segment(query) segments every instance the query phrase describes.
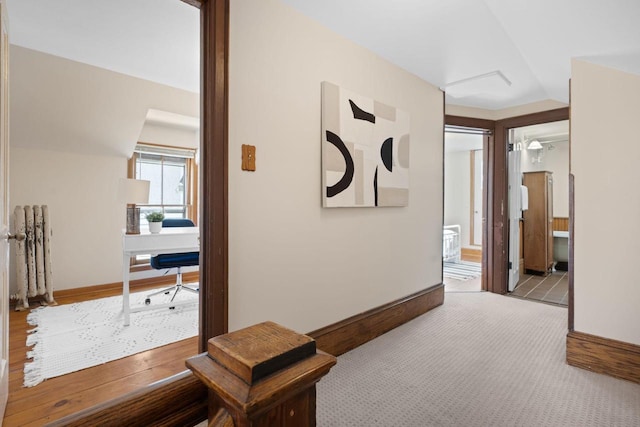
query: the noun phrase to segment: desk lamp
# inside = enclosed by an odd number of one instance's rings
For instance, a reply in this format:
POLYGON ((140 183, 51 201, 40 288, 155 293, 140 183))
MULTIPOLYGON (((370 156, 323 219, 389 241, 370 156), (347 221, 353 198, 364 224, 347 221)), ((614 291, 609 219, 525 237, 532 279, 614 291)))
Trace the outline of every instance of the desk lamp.
POLYGON ((121 178, 119 186, 119 200, 127 204, 126 223, 126 234, 140 234, 140 208, 135 206, 138 204, 148 204, 149 196, 150 181, 125 178, 121 178))

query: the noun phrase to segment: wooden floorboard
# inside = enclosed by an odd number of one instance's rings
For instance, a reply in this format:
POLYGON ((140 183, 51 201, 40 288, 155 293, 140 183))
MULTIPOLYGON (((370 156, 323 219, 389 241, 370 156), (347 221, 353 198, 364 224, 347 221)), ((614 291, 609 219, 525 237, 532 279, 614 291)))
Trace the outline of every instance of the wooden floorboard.
MULTIPOLYGON (((33 328, 25 322, 29 311, 18 312, 12 311, 10 315, 9 398, 2 426, 40 426, 67 415, 105 401, 185 370, 185 359, 197 354, 198 337, 191 338, 114 361, 59 377, 49 379, 34 387, 27 388, 23 387, 23 371, 27 350, 26 344, 27 330, 33 328)), ((78 296, 55 297, 60 305, 121 294, 118 290, 106 289, 101 291, 84 293, 78 296)), ((155 284, 136 288, 135 291, 159 287, 155 284)))
POLYGON ((475 262, 479 263, 482 262, 482 249, 468 248, 461 248, 461 259, 464 261, 475 262))

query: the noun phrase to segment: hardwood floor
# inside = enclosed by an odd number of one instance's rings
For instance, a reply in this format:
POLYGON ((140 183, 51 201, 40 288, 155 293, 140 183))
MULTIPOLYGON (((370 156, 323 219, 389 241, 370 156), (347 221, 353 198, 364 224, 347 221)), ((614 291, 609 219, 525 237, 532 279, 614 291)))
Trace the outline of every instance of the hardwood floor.
MULTIPOLYGON (((27 330, 31 328, 26 321, 28 311, 19 312, 11 311, 10 315, 9 398, 2 426, 39 426, 86 408, 105 401, 185 370, 185 359, 198 353, 198 336, 91 368, 47 380, 37 386, 29 388, 23 388, 23 369, 28 349, 26 345, 27 330)), ((115 287, 68 296, 56 296, 57 304, 66 304, 121 294, 121 288, 115 287)), ((138 287, 134 290, 142 290, 158 287, 158 282, 138 287)))
POLYGON ((476 247, 474 248, 461 248, 461 259, 464 261, 474 262, 481 263, 482 261, 482 247, 476 247))

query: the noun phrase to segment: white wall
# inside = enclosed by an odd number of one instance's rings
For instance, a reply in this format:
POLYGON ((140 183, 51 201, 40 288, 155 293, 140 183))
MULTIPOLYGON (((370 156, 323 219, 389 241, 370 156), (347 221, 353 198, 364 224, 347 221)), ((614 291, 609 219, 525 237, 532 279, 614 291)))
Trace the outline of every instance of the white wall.
POLYGON ((445 172, 444 185, 444 225, 461 225, 461 242, 462 246, 470 246, 470 161, 470 151, 454 151, 445 153, 444 174, 445 172))
POLYGON ((172 126, 145 122, 139 137, 137 141, 169 146, 191 148, 199 148, 199 132, 195 130, 172 126))
POLYGON ((199 117, 199 94, 185 91, 55 56, 12 45, 10 52, 10 106, 11 146, 29 147, 107 156, 130 156, 139 137, 149 109, 158 110, 191 117, 199 117))
POLYGON ((441 282, 441 248, 443 197, 443 95, 438 89, 325 28, 278 0, 246 0, 231 3, 230 31, 229 152, 229 322, 231 330, 269 319, 299 331, 310 331, 441 282), (321 208, 320 89, 324 80, 409 112, 411 117, 410 206, 402 208, 321 208), (252 173, 240 171, 241 144, 256 144, 257 171, 252 173))
MULTIPOLYGON (((120 231, 125 227, 125 205, 117 202, 117 184, 120 177, 125 177, 127 172, 126 159, 119 157, 96 156, 83 154, 28 148, 12 147, 10 154, 11 160, 10 171, 11 175, 10 190, 11 209, 17 205, 48 205, 53 235, 51 241, 54 288, 58 290, 121 281, 122 256, 120 231)), ((14 260, 11 264, 11 294, 16 292, 14 260)))
POLYGON ((572 100, 571 115, 571 170, 575 177, 575 275, 574 296, 575 330, 586 333, 640 345, 640 287, 638 283, 638 255, 640 251, 640 198, 637 193, 640 186, 640 146, 636 125, 640 116, 640 76, 573 59, 571 85, 572 100))
POLYGON ((553 143, 555 149, 549 150, 549 144, 543 144, 544 153, 540 163, 532 163, 532 157, 535 157, 531 150, 522 149, 521 156, 521 160, 522 172, 549 171, 553 173, 553 217, 569 217, 569 183, 568 179, 569 173, 569 142, 553 143))

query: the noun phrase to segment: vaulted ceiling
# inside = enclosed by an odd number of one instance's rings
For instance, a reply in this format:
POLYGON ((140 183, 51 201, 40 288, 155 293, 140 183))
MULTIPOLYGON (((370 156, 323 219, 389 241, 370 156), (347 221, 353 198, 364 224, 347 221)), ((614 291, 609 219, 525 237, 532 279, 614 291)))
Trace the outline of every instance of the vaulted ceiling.
MULTIPOLYGON (((437 86, 447 90, 447 103, 491 109, 499 109, 547 99, 568 103, 571 59, 578 58, 640 74, 640 0, 281 0, 328 27, 437 86)), ((178 0, 63 0, 53 1, 31 0, 8 0, 12 43, 115 71, 191 91, 198 91, 198 46, 192 41, 198 38, 198 11, 178 0)))
POLYGON ((491 109, 500 109, 547 99, 569 103, 570 58, 578 58, 640 74, 640 0, 470 0, 283 0, 337 32, 448 92, 446 103, 491 109))

